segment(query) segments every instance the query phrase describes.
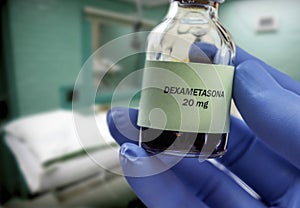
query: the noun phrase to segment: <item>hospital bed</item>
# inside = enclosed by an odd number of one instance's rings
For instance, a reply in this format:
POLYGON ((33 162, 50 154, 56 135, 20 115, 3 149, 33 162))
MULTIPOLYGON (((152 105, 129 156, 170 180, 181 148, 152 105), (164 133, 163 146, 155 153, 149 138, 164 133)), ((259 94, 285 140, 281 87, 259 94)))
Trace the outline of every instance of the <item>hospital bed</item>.
POLYGON ((127 184, 122 174, 118 157, 118 146, 110 135, 106 123, 106 113, 102 112, 92 115, 86 115, 66 110, 56 110, 26 117, 10 122, 1 128, 0 160, 0 173, 2 201, 6 201, 4 207, 39 207, 43 206, 60 207, 125 207, 132 201, 136 199, 135 195, 127 184))

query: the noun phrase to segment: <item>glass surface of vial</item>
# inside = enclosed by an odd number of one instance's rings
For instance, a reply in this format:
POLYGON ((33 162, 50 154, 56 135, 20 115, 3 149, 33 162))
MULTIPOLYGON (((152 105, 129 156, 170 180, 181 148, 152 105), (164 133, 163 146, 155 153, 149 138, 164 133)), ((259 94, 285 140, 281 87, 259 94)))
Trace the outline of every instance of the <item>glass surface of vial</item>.
MULTIPOLYGON (((148 44, 146 60, 151 61, 186 62, 218 65, 232 65, 235 55, 235 47, 228 32, 221 24, 218 17, 218 7, 220 1, 212 0, 177 1, 173 0, 170 4, 169 12, 165 18, 158 26, 153 29, 148 38, 148 44)), ((140 132, 140 145, 147 151, 154 154, 163 152, 164 154, 178 155, 189 157, 216 158, 222 156, 226 151, 228 133, 216 133, 192 132, 168 130, 145 127, 141 127, 140 132)))

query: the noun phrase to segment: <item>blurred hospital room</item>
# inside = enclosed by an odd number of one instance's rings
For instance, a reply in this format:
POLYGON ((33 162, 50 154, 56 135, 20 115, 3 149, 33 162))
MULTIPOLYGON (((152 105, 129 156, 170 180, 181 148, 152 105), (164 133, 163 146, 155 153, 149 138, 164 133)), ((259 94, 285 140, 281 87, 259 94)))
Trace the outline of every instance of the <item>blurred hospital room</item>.
MULTIPOLYGON (((122 173, 119 161, 119 146, 111 136, 106 121, 106 113, 114 106, 138 107, 142 77, 138 71, 144 67, 147 33, 163 19, 169 9, 169 0, 0 0, 1 8, 0 83, 0 207, 14 208, 49 207, 83 207, 87 208, 108 207, 145 207, 131 189, 122 173)), ((300 0, 227 0, 219 7, 219 16, 223 24, 230 32, 236 45, 244 49, 279 70, 300 81, 300 46, 300 12, 300 0)))

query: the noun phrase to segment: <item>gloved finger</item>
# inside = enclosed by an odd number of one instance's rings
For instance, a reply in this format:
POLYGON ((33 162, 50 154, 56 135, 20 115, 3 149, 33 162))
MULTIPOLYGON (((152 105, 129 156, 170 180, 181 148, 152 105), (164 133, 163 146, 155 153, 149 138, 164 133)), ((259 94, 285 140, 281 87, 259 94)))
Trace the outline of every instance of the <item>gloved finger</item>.
POLYGON ((254 208, 262 207, 266 207, 263 202, 255 198, 248 193, 229 176, 224 172, 208 162, 199 163, 198 159, 192 158, 184 158, 181 162, 174 166, 172 169, 177 176, 190 190, 192 194, 198 197, 203 201, 210 207, 256 207, 254 208))
POLYGON ((107 114, 107 121, 110 132, 113 138, 121 145, 126 142, 136 143, 137 144, 138 143, 139 135, 139 128, 137 125, 137 120, 138 110, 129 108, 121 107, 115 107, 117 108, 112 108, 107 114))
POLYGON ((147 207, 162 207, 166 208, 181 207, 196 207, 205 208, 208 206, 195 196, 190 194, 189 190, 184 185, 170 169, 168 165, 164 164, 161 160, 154 156, 149 157, 143 149, 132 143, 124 143, 120 150, 120 160, 123 171, 129 184, 130 184, 134 191, 147 207), (157 170, 164 170, 163 172, 157 173, 157 170))
POLYGON ((238 47, 236 49, 236 57, 234 61, 234 63, 235 67, 236 67, 245 61, 253 60, 259 62, 268 72, 278 83, 279 84, 284 88, 300 95, 300 83, 283 73, 275 69, 264 62, 262 61, 238 47))
POLYGON ((243 118, 254 133, 275 152, 286 159, 300 169, 299 151, 300 147, 300 141, 299 136, 300 132, 299 128, 300 124, 300 96, 282 87, 277 82, 257 61, 246 61, 237 67, 235 74, 233 96, 236 104, 243 118))
POLYGON ((205 63, 213 63, 218 50, 215 45, 213 45, 208 43, 200 42, 194 42, 191 46, 189 50, 189 58, 190 62, 205 63))
POLYGON ((234 60, 234 66, 236 67, 242 63, 249 60, 253 60, 260 61, 259 59, 252 55, 247 52, 241 48, 240 47, 236 47, 236 56, 234 60))
POLYGON ((266 146, 263 142, 256 138, 250 129, 239 119, 232 117, 229 136, 228 151, 219 161, 251 187, 255 192, 259 194, 266 203, 270 206, 274 205, 291 187, 293 185, 298 174, 298 170, 285 160, 280 157, 266 146))

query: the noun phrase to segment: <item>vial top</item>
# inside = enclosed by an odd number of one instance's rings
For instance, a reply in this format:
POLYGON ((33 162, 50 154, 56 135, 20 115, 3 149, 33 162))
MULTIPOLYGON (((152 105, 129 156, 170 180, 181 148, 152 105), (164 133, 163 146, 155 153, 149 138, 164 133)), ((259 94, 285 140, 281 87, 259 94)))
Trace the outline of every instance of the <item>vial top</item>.
POLYGON ((174 0, 172 1, 177 1, 184 4, 185 3, 191 4, 195 4, 199 3, 202 4, 217 3, 222 3, 226 0, 174 0))

